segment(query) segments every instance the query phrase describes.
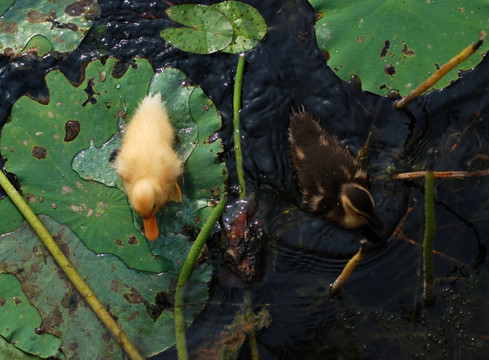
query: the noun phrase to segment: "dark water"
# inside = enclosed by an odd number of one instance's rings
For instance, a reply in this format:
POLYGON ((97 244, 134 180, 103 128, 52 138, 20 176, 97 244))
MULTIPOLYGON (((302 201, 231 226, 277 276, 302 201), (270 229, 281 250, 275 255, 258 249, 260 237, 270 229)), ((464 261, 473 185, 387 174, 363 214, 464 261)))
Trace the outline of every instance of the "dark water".
MULTIPOLYGON (((485 359, 488 352, 488 274, 485 262, 489 236, 489 181, 483 177, 436 181, 436 208, 435 269, 437 302, 427 309, 422 306, 422 241, 424 229, 424 209, 423 182, 393 180, 390 174, 423 169, 429 148, 436 150, 435 170, 481 170, 489 167, 489 61, 486 57, 477 68, 446 89, 429 93, 401 112, 392 108, 393 100, 364 92, 354 83, 341 82, 327 66, 314 38, 314 14, 306 1, 268 1, 246 1, 258 9, 267 21, 269 32, 262 44, 247 54, 243 85, 242 144, 248 194, 255 194, 249 220, 259 231, 254 232, 265 254, 264 267, 250 284, 244 284, 224 262, 217 235, 209 243, 215 266, 215 275, 211 285, 209 304, 190 329, 187 336, 192 359, 215 343, 223 327, 231 322, 247 290, 251 293, 256 312, 265 308, 273 318, 271 325, 257 334, 261 359, 485 359), (386 241, 369 245, 367 254, 339 295, 333 298, 327 290, 366 234, 343 231, 333 224, 309 213, 303 207, 288 157, 287 132, 289 112, 301 106, 321 119, 322 126, 348 146, 355 155, 363 146, 371 132, 367 157, 364 162, 372 179, 372 193, 389 236, 386 241)), ((0 55, 0 124, 4 123, 14 102, 25 93, 38 98, 47 97, 43 76, 51 69, 60 68, 73 83, 79 83, 82 66, 94 58, 114 56, 120 59, 121 67, 135 56, 148 58, 155 69, 173 66, 183 71, 214 101, 223 119, 224 159, 229 171, 230 205, 237 201, 232 135, 232 95, 237 56, 225 54, 201 55, 187 54, 168 46, 158 34, 167 25, 164 1, 100 1, 102 14, 78 49, 69 55, 48 55, 41 59, 26 56, 13 60, 0 55)), ((177 353, 171 349, 154 359, 174 359, 177 353)), ((251 357, 245 344, 239 358, 251 357)))

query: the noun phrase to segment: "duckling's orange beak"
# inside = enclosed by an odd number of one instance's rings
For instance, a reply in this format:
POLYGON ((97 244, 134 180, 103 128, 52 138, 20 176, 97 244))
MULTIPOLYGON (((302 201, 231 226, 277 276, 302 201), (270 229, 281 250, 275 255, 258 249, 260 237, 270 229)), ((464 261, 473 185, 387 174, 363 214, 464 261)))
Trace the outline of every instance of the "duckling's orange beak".
POLYGON ((158 238, 159 232, 157 223, 156 219, 156 215, 152 217, 147 219, 143 219, 144 228, 145 234, 148 240, 153 241, 154 241, 158 238))

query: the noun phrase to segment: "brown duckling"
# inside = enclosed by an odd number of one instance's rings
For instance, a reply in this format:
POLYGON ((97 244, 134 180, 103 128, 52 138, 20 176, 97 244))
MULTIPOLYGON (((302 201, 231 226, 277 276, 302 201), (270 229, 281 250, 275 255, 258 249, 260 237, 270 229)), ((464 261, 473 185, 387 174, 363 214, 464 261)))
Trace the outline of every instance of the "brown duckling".
POLYGON ((337 143, 334 138, 327 134, 316 119, 308 112, 293 112, 290 119, 289 136, 292 162, 304 200, 311 211, 334 221, 340 226, 346 229, 355 229, 368 225, 377 235, 381 224, 376 214, 375 202, 368 189, 368 177, 366 172, 359 163, 345 147, 337 143))

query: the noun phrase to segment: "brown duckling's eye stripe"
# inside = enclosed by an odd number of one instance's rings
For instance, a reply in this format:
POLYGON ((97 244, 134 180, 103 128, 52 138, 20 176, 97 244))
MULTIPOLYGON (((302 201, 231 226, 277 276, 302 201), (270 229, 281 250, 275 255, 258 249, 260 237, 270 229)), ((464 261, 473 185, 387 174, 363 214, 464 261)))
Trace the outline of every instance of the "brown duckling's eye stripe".
POLYGON ((363 214, 368 214, 369 217, 372 217, 375 212, 375 204, 373 199, 371 195, 368 190, 357 184, 351 183, 344 186, 342 191, 342 195, 343 201, 347 202, 356 213, 363 214))

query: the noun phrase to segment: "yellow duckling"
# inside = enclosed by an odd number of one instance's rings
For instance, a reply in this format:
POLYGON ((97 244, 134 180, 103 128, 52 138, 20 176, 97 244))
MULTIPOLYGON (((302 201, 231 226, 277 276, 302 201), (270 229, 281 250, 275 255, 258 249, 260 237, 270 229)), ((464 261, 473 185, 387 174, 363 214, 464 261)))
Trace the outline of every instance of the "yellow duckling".
POLYGON ((170 201, 182 202, 182 196, 177 180, 183 173, 183 164, 173 148, 175 136, 167 111, 162 103, 160 94, 148 95, 143 99, 124 132, 121 149, 115 161, 115 169, 122 180, 130 202, 135 210, 143 219, 145 234, 148 240, 155 241, 159 234, 158 227, 156 220, 156 213, 170 201))
POLYGON ((382 224, 376 215, 375 202, 368 189, 368 179, 367 174, 360 164, 345 147, 340 145, 322 128, 317 120, 309 113, 304 111, 291 114, 289 129, 289 138, 292 163, 295 169, 298 181, 304 200, 312 212, 329 218, 345 229, 356 229, 368 225, 378 236, 382 230, 382 224))

